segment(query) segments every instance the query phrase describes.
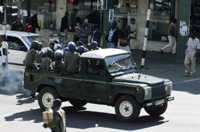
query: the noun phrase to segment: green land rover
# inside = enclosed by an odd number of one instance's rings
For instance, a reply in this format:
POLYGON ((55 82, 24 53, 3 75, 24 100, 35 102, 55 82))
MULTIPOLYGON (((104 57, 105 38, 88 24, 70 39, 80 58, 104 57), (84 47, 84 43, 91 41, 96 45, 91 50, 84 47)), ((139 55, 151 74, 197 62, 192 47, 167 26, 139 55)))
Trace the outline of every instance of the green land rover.
POLYGON ((68 101, 75 107, 82 107, 88 103, 104 104, 110 106, 115 106, 116 115, 119 119, 127 122, 131 122, 137 119, 140 113, 141 108, 144 108, 147 113, 152 116, 158 116, 162 114, 166 111, 168 102, 175 99, 170 97, 172 89, 172 82, 169 80, 143 74, 137 73, 136 67, 130 53, 126 51, 118 49, 102 49, 83 53, 81 56, 81 60, 80 64, 79 73, 72 75, 68 74, 60 75, 52 71, 49 72, 40 70, 40 71, 25 69, 24 78, 24 87, 29 90, 35 93, 37 92, 39 93, 38 100, 39 105, 42 110, 44 110, 48 107, 52 107, 52 105, 54 98, 59 98, 63 101, 68 101))

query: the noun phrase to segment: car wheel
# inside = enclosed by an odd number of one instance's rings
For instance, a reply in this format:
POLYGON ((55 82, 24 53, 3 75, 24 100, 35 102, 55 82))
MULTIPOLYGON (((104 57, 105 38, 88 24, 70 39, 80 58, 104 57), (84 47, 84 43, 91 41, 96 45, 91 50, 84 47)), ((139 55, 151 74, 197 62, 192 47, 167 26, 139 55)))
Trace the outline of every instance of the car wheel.
POLYGON ((77 100, 74 99, 69 101, 75 108, 80 108, 86 105, 87 103, 87 102, 79 100, 77 100))
POLYGON ((165 103, 158 107, 153 108, 149 109, 151 108, 144 108, 147 113, 151 116, 159 116, 163 114, 166 110, 168 105, 167 101, 166 103, 165 103))
POLYGON ((53 102, 55 98, 58 98, 57 92, 52 88, 50 87, 46 87, 44 88, 39 92, 38 101, 39 105, 42 110, 45 110, 47 108, 51 108, 53 106, 53 102))
POLYGON ((115 108, 116 115, 120 120, 128 122, 132 122, 137 119, 140 113, 140 110, 141 108, 134 98, 130 96, 123 96, 121 97, 116 101, 115 108))

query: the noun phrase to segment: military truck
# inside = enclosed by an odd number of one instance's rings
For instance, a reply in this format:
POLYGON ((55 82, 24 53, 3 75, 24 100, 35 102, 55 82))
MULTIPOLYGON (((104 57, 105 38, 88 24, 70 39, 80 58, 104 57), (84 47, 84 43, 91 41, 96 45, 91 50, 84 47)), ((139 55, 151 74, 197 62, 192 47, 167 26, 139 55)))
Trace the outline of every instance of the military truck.
POLYGON ((158 116, 164 113, 167 109, 168 101, 174 100, 174 98, 170 96, 172 89, 172 82, 169 80, 143 74, 137 72, 136 66, 134 62, 130 53, 126 51, 118 49, 113 49, 104 49, 86 52, 81 55, 81 59, 80 66, 78 74, 68 74, 60 75, 52 71, 38 71, 27 69, 25 69, 24 78, 24 87, 29 90, 35 93, 39 93, 38 98, 38 102, 41 109, 44 110, 48 107, 52 107, 53 100, 56 98, 59 98, 63 101, 68 101, 75 107, 82 107, 88 103, 102 104, 115 107, 116 116, 121 120, 128 122, 131 122, 137 119, 140 113, 141 108, 144 108, 147 113, 152 116, 158 116))

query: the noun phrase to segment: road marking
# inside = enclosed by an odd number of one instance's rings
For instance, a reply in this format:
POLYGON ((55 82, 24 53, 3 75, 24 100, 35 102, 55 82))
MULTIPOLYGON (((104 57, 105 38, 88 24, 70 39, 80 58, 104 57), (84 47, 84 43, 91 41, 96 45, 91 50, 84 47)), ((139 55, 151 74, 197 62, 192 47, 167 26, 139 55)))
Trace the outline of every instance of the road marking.
POLYGON ((195 81, 199 81, 200 79, 200 78, 195 78, 197 79, 193 79, 182 81, 175 83, 174 82, 174 86, 176 84, 186 83, 195 81))

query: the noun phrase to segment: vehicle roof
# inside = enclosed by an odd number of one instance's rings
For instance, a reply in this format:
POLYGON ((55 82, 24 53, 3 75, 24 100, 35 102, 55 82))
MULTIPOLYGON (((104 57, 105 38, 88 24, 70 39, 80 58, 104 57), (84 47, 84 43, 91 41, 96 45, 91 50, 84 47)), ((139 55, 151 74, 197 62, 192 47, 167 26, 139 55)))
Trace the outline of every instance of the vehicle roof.
POLYGON ((113 56, 121 54, 129 53, 129 52, 124 50, 111 48, 107 48, 105 49, 101 49, 92 51, 86 52, 81 55, 81 57, 88 58, 90 58, 103 59, 109 56, 113 56))
MULTIPOLYGON (((19 37, 28 36, 41 36, 38 34, 31 33, 19 31, 11 31, 7 30, 6 33, 7 35, 19 37)), ((0 30, 0 35, 2 35, 2 30, 0 30)))

